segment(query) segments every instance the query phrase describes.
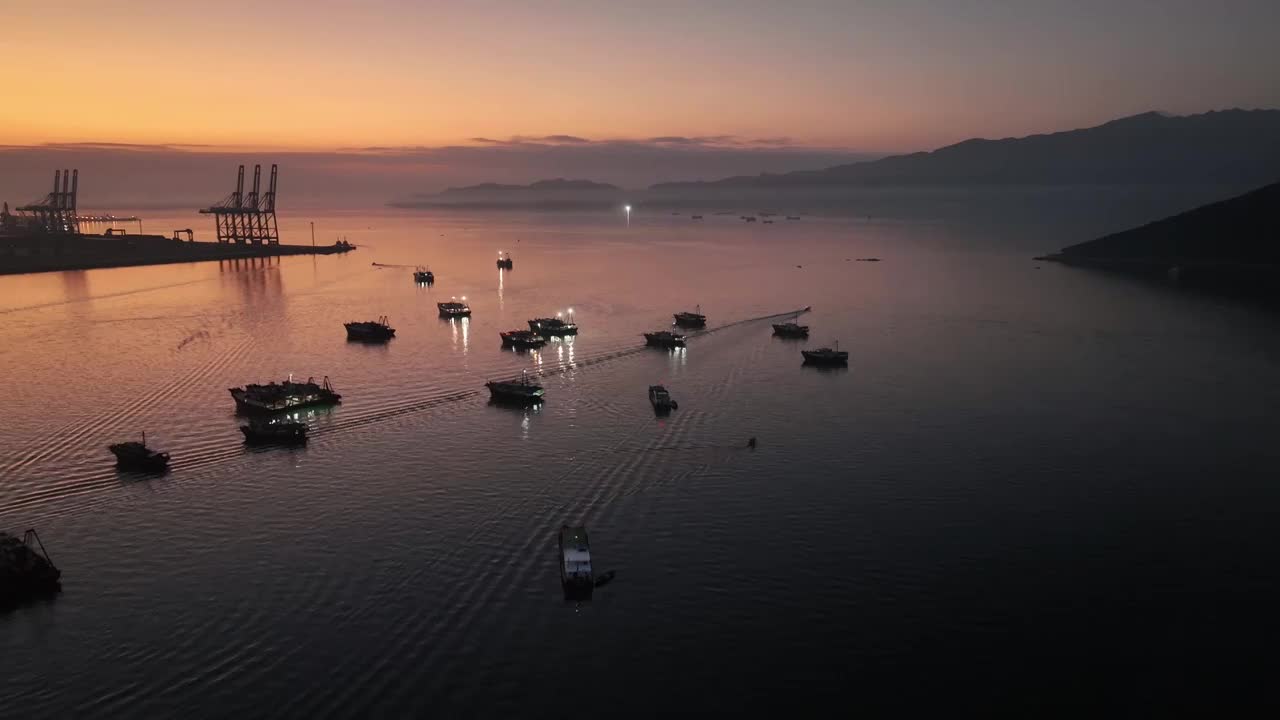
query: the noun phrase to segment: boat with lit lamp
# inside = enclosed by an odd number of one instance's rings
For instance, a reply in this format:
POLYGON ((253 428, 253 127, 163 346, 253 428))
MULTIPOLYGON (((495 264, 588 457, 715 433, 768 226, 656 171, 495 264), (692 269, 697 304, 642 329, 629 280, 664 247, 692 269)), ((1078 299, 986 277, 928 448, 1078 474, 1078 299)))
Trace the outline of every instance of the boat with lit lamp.
POLYGON ((447 318, 454 318, 469 317, 471 314, 471 309, 465 302, 465 296, 462 303, 456 300, 437 303, 440 317, 447 318))
POLYGON ((279 413, 307 407, 336 404, 340 402, 342 396, 333 390, 328 377, 326 375, 320 383, 316 383, 312 377, 305 382, 295 382, 291 379, 279 383, 273 382, 264 385, 258 384, 249 384, 243 387, 228 389, 234 400, 238 412, 250 414, 266 414, 279 413))
POLYGON ((578 334, 578 326, 572 322, 572 310, 569 310, 569 322, 562 318, 559 314, 555 317, 534 318, 528 321, 530 330, 546 337, 556 336, 560 337, 578 334))
POLYGON ((260 418, 253 418, 245 425, 240 426, 240 430, 244 435, 246 444, 261 445, 278 444, 276 445, 301 445, 307 442, 308 425, 303 422, 292 420, 271 420, 260 418))
POLYGON ((685 336, 683 335, 664 330, 646 333, 643 333, 647 346, 666 348, 674 348, 685 347, 685 336))
POLYGON ((816 365, 841 366, 847 365, 849 352, 839 350, 837 341, 834 349, 825 347, 814 350, 801 350, 805 364, 816 365))
POLYGON ((536 349, 543 346, 547 343, 547 339, 538 333, 531 330, 517 330, 499 333, 504 347, 508 347, 520 350, 536 349))
POLYGON ((414 272, 414 279, 416 283, 429 285, 434 283, 434 273, 424 266, 417 266, 414 272))

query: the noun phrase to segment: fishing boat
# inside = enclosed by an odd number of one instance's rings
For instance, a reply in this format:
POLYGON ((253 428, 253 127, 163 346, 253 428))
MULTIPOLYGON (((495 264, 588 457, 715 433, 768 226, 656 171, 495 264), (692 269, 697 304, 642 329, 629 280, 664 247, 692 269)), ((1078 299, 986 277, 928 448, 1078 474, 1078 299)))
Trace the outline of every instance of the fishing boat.
POLYGON ((801 217, 799 216, 786 216, 785 219, 791 221, 796 221, 801 219, 801 217))
POLYGON ((510 347, 518 350, 535 349, 539 348, 545 345, 548 341, 543 336, 531 330, 517 330, 499 333, 504 347, 510 347))
POLYGON ((491 394, 491 399, 496 402, 523 404, 535 404, 541 402, 544 395, 544 390, 541 386, 529 381, 527 375, 527 371, 522 371, 521 378, 517 380, 505 381, 492 381, 485 383, 491 394))
POLYGON ((385 315, 374 321, 350 322, 344 323, 348 340, 366 342, 385 342, 395 336, 395 329, 389 325, 388 319, 385 315))
POLYGON ((465 295, 460 302, 455 299, 450 301, 437 303, 440 317, 451 318, 469 317, 471 314, 471 309, 465 302, 465 295))
POLYGON ((674 314, 674 325, 687 328, 701 328, 706 326, 706 316, 700 313, 700 305, 698 305, 694 312, 682 312, 674 314))
POLYGON ((561 336, 578 335, 578 326, 572 322, 573 316, 573 311, 569 310, 569 321, 564 320, 559 312, 556 317, 535 318, 528 321, 529 329, 544 336, 561 336))
POLYGON ((806 364, 817 365, 827 365, 842 366, 847 365, 848 357, 848 352, 839 350, 837 341, 834 349, 825 347, 814 350, 801 350, 806 364))
POLYGON ((772 325, 774 335, 779 337, 788 338, 807 338, 809 335, 809 326, 798 324, 798 316, 783 323, 772 325))
POLYGON ((747 222, 756 222, 757 218, 753 216, 744 216, 743 219, 747 222))
POLYGON ((509 254, 502 251, 499 251, 496 264, 499 269, 504 269, 509 270, 513 269, 513 261, 509 254))
POLYGON ((237 388, 231 388, 229 391, 235 401, 238 412, 252 414, 267 414, 283 412, 307 407, 336 404, 341 401, 341 395, 334 391, 327 376, 318 385, 311 377, 305 382, 295 382, 290 379, 279 383, 273 382, 265 385, 251 384, 237 388))
POLYGON ((274 421, 265 419, 255 418, 239 428, 245 437, 245 442, 249 444, 262 445, 268 444, 291 445, 306 444, 308 427, 304 422, 289 420, 282 420, 274 421))
POLYGON ((664 330, 646 333, 643 333, 647 346, 670 348, 685 347, 685 336, 683 335, 664 330))
POLYGON ((429 285, 434 283, 434 274, 427 268, 423 266, 417 266, 414 272, 414 279, 416 283, 429 285))
POLYGON ((666 414, 673 410, 678 409, 678 404, 671 396, 668 390, 663 385, 653 385, 649 387, 649 399, 656 414, 666 414))
POLYGON ((157 451, 147 447, 144 433, 141 442, 135 441, 129 441, 110 445, 108 448, 116 458, 118 467, 127 470, 157 472, 165 470, 170 460, 170 453, 157 451))
POLYGON ((703 219, 703 215, 692 215, 691 218, 693 220, 701 220, 703 219))
POLYGON ((559 543, 562 586, 566 600, 589 600, 593 594, 594 583, 588 535, 585 527, 563 525, 559 533, 559 543))

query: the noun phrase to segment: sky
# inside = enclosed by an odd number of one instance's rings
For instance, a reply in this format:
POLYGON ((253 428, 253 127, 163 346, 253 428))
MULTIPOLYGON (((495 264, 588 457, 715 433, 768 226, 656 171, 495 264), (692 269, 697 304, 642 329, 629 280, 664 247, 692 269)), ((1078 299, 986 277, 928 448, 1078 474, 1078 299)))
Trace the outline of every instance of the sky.
MULTIPOLYGON (((487 157, 508 157, 523 169, 497 180, 557 176, 557 160, 527 166, 530 138, 547 145, 647 146, 658 157, 686 157, 698 172, 677 171, 664 180, 731 172, 797 169, 856 156, 931 149, 970 137, 1006 137, 1082 127, 1149 110, 1189 113, 1232 107, 1280 107, 1279 1, 1111 0, 948 0, 616 2, 373 0, 222 0, 215 2, 139 0, 6 0, 0 13, 0 145, 23 147, 85 143, 130 143, 168 152, 289 151, 300 153, 407 152, 427 167, 423 189, 473 179, 467 169, 448 165, 460 149, 485 150, 487 157)), ((650 175, 639 171, 621 179, 642 184, 650 175)))

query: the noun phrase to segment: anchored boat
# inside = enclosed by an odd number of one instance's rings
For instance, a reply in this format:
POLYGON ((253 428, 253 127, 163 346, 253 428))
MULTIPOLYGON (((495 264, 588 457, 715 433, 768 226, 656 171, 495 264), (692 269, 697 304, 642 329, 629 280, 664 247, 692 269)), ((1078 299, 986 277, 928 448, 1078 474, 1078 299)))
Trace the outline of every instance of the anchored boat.
POLYGON ((238 412, 247 413, 266 414, 282 412, 312 406, 336 404, 340 402, 342 396, 334 391, 326 375, 320 384, 315 383, 313 377, 301 383, 288 380, 278 383, 273 382, 265 385, 253 384, 229 390, 236 404, 238 412))
POLYGON ((272 421, 264 419, 255 418, 239 428, 245 437, 245 442, 249 444, 267 444, 298 445, 306 443, 308 427, 306 423, 289 420, 272 421))
POLYGON ((427 268, 423 266, 417 266, 414 272, 414 279, 416 283, 429 285, 434 283, 434 274, 427 268))
POLYGON ((471 309, 465 302, 466 297, 462 297, 463 303, 456 300, 437 303, 440 317, 451 318, 469 317, 471 314, 471 309))
POLYGON ((159 472, 165 470, 170 460, 170 455, 166 452, 155 451, 147 446, 144 432, 141 442, 131 441, 109 445, 109 449, 116 458, 118 467, 122 469, 149 472, 159 472))
POLYGON ((666 414, 673 410, 678 409, 678 404, 671 396, 665 387, 661 385, 653 385, 649 387, 649 399, 656 414, 666 414))
POLYGON ((367 342, 384 342, 395 336, 395 329, 389 325, 388 319, 385 315, 374 321, 352 322, 345 323, 348 340, 367 342))
POLYGON ((643 333, 647 346, 670 348, 685 347, 685 335, 675 333, 664 330, 646 333, 643 333))
POLYGON ((594 583, 588 535, 585 527, 571 527, 565 524, 559 532, 559 546, 561 558, 561 580, 565 598, 569 600, 589 600, 593 594, 594 583))
POLYGON ((496 264, 499 269, 505 269, 509 270, 513 269, 513 261, 509 254, 502 251, 499 251, 496 264))
POLYGON ((531 405, 541 402, 544 395, 543 387, 529 381, 527 375, 527 371, 522 371, 521 378, 517 380, 505 381, 492 381, 485 383, 491 394, 491 399, 496 402, 531 405))
POLYGON ((509 331, 500 333, 504 347, 510 347, 519 350, 535 349, 540 348, 546 344, 547 340, 541 335, 531 330, 511 330, 509 331))
POLYGON ((556 317, 535 318, 528 321, 530 330, 547 337, 556 336, 578 335, 578 326, 572 322, 573 311, 569 310, 569 321, 564 320, 559 313, 556 317))
POLYGON ((706 316, 700 313, 700 305, 697 305, 695 312, 681 312, 674 314, 674 324, 679 327, 688 328, 701 328, 706 326, 706 316))
POLYGON ((772 325, 774 335, 786 338, 807 338, 809 335, 809 326, 798 324, 798 316, 783 323, 772 325))
POLYGON ((829 365, 842 366, 847 365, 848 357, 848 351, 839 351, 837 342, 834 349, 825 347, 814 350, 801 350, 806 364, 819 365, 829 365))

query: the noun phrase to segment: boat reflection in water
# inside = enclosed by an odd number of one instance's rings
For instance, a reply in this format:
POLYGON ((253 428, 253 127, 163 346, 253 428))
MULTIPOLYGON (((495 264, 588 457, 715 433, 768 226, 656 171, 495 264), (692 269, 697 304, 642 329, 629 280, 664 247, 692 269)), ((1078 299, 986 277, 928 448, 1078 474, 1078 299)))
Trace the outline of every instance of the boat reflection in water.
POLYGON ((465 316, 460 318, 449 318, 448 321, 451 326, 453 346, 457 349, 459 342, 461 338, 461 344, 464 354, 469 348, 469 332, 470 318, 465 316))

